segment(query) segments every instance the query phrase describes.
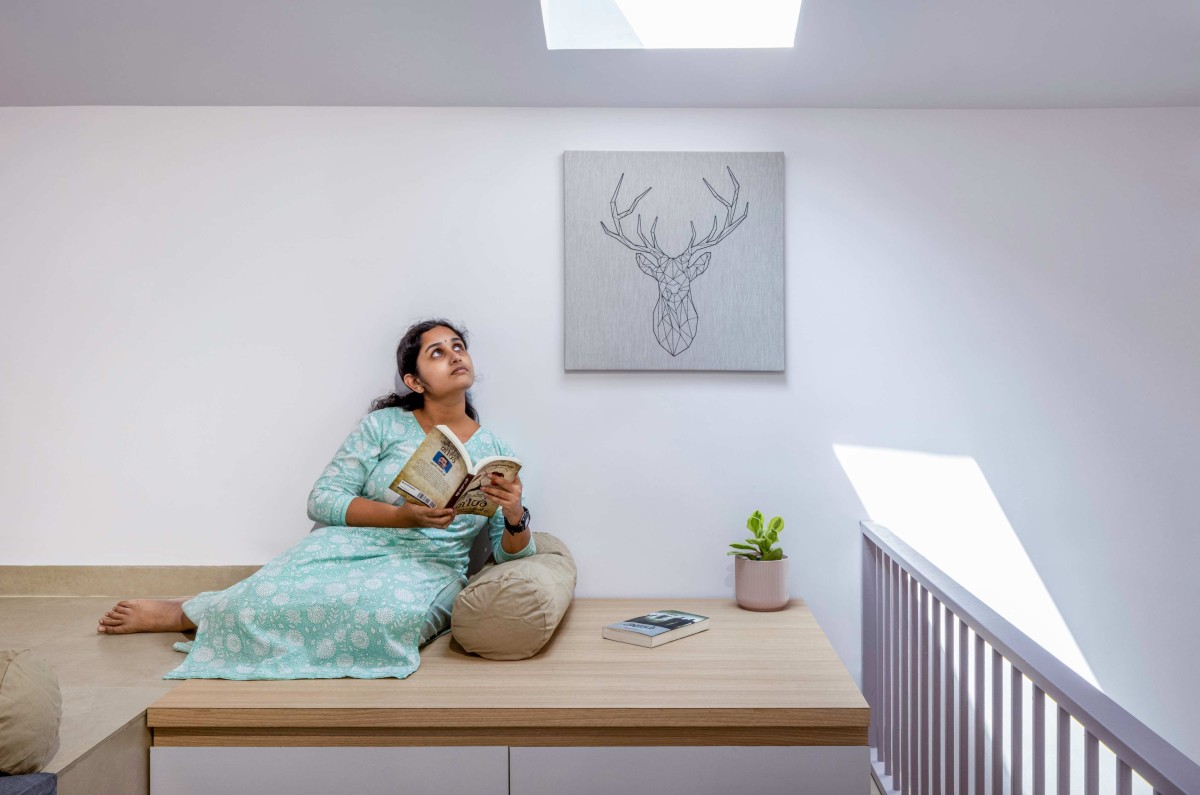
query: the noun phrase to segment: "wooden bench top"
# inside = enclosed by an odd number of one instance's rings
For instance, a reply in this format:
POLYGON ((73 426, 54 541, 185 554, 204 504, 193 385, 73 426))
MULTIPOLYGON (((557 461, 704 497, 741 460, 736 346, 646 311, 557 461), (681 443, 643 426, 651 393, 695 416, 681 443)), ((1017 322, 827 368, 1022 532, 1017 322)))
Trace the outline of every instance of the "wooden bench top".
POLYGON ((468 655, 445 635, 422 650, 420 669, 407 679, 262 681, 188 680, 149 707, 146 719, 158 746, 278 745, 865 745, 869 707, 804 602, 797 599, 784 611, 765 613, 743 611, 728 599, 658 599, 576 599, 551 642, 536 656, 524 661, 499 662, 468 655), (711 616, 710 630, 652 649, 602 639, 601 627, 658 609, 676 609, 711 616))

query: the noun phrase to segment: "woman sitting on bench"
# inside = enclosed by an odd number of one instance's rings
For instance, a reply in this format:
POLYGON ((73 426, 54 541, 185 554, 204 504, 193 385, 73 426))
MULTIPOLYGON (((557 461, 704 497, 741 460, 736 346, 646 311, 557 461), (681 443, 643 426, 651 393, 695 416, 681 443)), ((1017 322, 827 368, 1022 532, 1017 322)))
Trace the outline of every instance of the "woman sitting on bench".
POLYGON ((245 580, 223 591, 202 593, 188 600, 121 600, 100 619, 97 632, 114 635, 141 632, 197 630, 186 660, 164 678, 276 679, 408 677, 419 665, 418 647, 447 628, 453 599, 465 585, 468 554, 475 536, 487 526, 499 563, 534 553, 519 477, 509 481, 496 475, 483 491, 503 508, 490 518, 403 502, 388 487, 431 428, 446 424, 462 440, 473 461, 492 455, 514 455, 510 447, 481 425, 467 393, 475 377, 464 334, 442 319, 415 324, 403 336, 397 350, 398 372, 411 392, 381 397, 342 445, 313 488, 308 501, 308 517, 325 524, 245 580))

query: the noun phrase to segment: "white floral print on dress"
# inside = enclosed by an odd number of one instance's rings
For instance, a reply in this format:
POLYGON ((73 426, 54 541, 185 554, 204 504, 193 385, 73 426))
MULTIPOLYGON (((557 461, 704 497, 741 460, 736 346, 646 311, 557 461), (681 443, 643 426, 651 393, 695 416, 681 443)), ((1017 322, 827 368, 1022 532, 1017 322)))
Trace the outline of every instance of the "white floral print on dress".
MULTIPOLYGON (((496 549, 504 528, 500 512, 490 519, 471 515, 458 515, 447 528, 396 529, 345 526, 345 510, 354 497, 365 496, 394 503, 399 499, 387 488, 425 435, 409 412, 386 408, 367 415, 343 443, 312 489, 308 501, 309 518, 323 525, 247 579, 223 591, 200 594, 184 604, 185 613, 199 626, 189 656, 165 678, 281 679, 355 677, 359 678, 406 677, 418 668, 420 631, 438 594, 450 584, 464 585, 469 549, 478 532, 488 532, 496 549)), ((480 428, 465 444, 473 459, 514 452, 486 428, 480 428)), ((534 552, 532 543, 518 557, 534 552)))

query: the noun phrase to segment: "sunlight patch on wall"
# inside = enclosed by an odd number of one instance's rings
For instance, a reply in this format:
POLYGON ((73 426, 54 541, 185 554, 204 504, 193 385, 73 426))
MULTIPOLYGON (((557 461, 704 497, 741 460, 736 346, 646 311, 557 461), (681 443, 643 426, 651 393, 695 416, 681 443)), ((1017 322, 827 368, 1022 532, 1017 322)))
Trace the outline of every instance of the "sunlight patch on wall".
POLYGON ((1092 684, 1100 687, 1093 673, 974 458, 889 449, 834 445, 834 451, 871 520, 888 528, 926 558, 1092 684))

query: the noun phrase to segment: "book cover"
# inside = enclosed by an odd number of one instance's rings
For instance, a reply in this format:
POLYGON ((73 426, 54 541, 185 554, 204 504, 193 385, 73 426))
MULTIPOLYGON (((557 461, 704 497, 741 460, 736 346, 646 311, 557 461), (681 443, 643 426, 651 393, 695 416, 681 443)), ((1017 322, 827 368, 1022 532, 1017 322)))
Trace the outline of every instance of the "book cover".
POLYGON ((493 516, 499 506, 481 490, 493 472, 507 479, 514 479, 522 466, 518 459, 502 456, 491 456, 473 463, 464 446, 450 428, 444 425, 439 425, 430 431, 390 485, 391 490, 409 502, 424 504, 432 508, 452 507, 459 513, 493 516))
POLYGON ((653 647, 709 629, 708 617, 681 611, 669 610, 660 610, 647 614, 605 626, 602 632, 603 638, 639 645, 653 647))

